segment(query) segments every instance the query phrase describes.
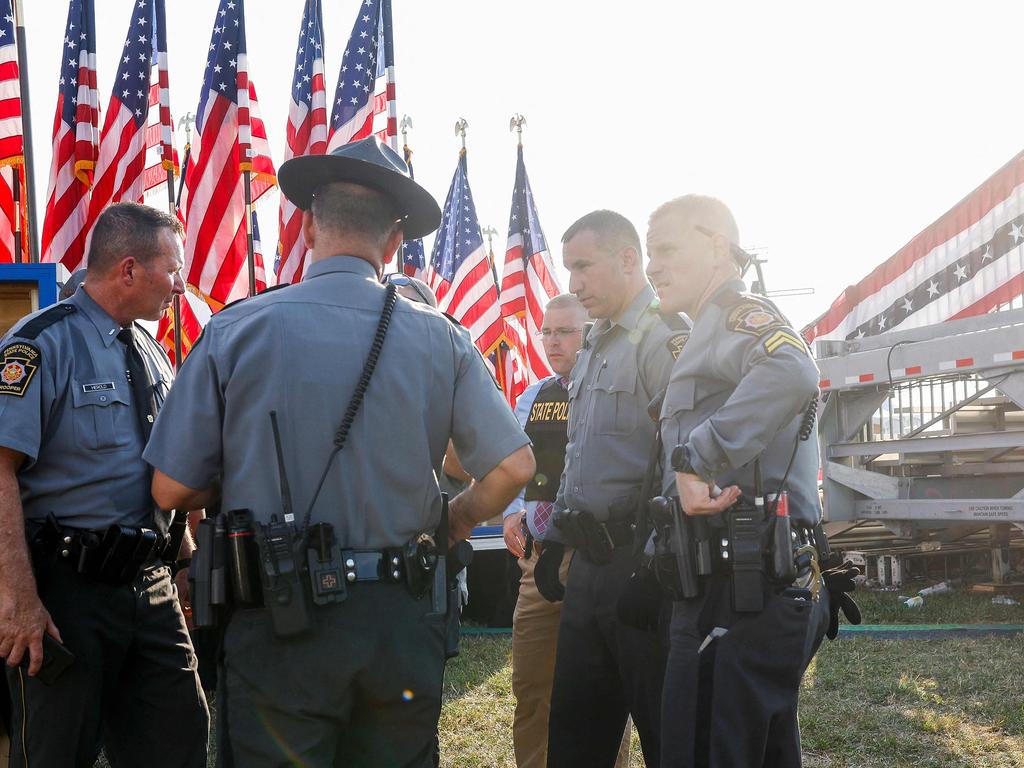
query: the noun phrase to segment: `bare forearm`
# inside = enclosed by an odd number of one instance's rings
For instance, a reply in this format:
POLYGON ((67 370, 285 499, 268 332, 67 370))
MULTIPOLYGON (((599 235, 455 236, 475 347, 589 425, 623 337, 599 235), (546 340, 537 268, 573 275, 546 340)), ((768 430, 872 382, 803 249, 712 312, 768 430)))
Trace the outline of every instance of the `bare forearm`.
POLYGON ((16 475, 10 466, 2 466, 0 470, 0 585, 7 587, 18 585, 34 584, 25 532, 24 517, 16 475))
POLYGON ((453 500, 452 505, 459 515, 475 524, 482 522, 503 512, 533 475, 535 464, 532 452, 526 445, 508 457, 481 480, 473 483, 453 500))

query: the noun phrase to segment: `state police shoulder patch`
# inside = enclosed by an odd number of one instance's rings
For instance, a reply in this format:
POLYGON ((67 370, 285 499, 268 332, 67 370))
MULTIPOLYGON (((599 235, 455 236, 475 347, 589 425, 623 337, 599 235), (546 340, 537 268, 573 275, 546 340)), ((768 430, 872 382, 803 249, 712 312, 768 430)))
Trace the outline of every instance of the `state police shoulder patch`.
POLYGON ((677 359, 682 351, 689 337, 689 332, 683 332, 672 335, 667 341, 666 345, 674 360, 677 359))
POLYGON ((758 337, 775 328, 788 327, 789 322, 770 305, 752 301, 745 301, 732 308, 728 315, 726 323, 729 330, 744 333, 758 337))
POLYGON ((0 352, 0 395, 23 396, 39 366, 40 351, 33 345, 20 340, 6 345, 0 352))

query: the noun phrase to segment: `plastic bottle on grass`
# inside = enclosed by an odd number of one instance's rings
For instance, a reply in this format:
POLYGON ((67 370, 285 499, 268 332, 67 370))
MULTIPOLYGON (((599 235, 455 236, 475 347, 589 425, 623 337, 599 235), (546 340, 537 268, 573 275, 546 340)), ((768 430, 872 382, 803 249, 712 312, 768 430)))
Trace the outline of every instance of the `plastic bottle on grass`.
POLYGON ((903 607, 910 608, 916 608, 921 607, 924 603, 924 599, 921 595, 917 595, 906 599, 902 603, 903 607))
POLYGON ((952 586, 944 581, 929 587, 925 588, 919 591, 918 595, 923 597, 925 596, 949 593, 953 591, 952 586))

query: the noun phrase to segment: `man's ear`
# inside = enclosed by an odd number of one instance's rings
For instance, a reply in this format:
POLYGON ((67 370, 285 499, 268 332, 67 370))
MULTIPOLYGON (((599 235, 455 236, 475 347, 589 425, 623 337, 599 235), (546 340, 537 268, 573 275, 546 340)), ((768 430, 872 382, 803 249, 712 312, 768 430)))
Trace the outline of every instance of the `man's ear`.
POLYGON ((306 248, 312 250, 315 246, 315 229, 312 212, 307 210, 302 212, 302 233, 306 248))
POLYGON ((137 272, 141 267, 138 261, 132 256, 128 256, 121 260, 118 266, 118 274, 123 284, 128 285, 132 285, 137 277, 137 272))
POLYGON ((712 238, 711 242, 713 251, 714 261, 717 266, 726 266, 733 261, 732 250, 732 245, 729 239, 719 233, 715 233, 712 238))
POLYGON ((399 227, 394 230, 388 238, 386 242, 383 258, 383 264, 389 264, 394 258, 397 251, 401 246, 404 236, 404 231, 399 227))
POLYGON ((638 251, 633 246, 625 246, 620 250, 619 257, 623 266, 623 271, 627 274, 632 274, 642 267, 640 255, 638 251))

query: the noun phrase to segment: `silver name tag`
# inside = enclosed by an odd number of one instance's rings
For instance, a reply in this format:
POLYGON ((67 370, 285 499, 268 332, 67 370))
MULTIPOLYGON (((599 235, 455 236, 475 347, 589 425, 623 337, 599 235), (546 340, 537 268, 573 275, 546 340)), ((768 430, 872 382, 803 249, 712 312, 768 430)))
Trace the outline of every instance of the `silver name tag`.
POLYGON ((114 382, 102 382, 100 383, 83 384, 82 389, 84 393, 87 393, 103 391, 114 390, 115 386, 114 382))

